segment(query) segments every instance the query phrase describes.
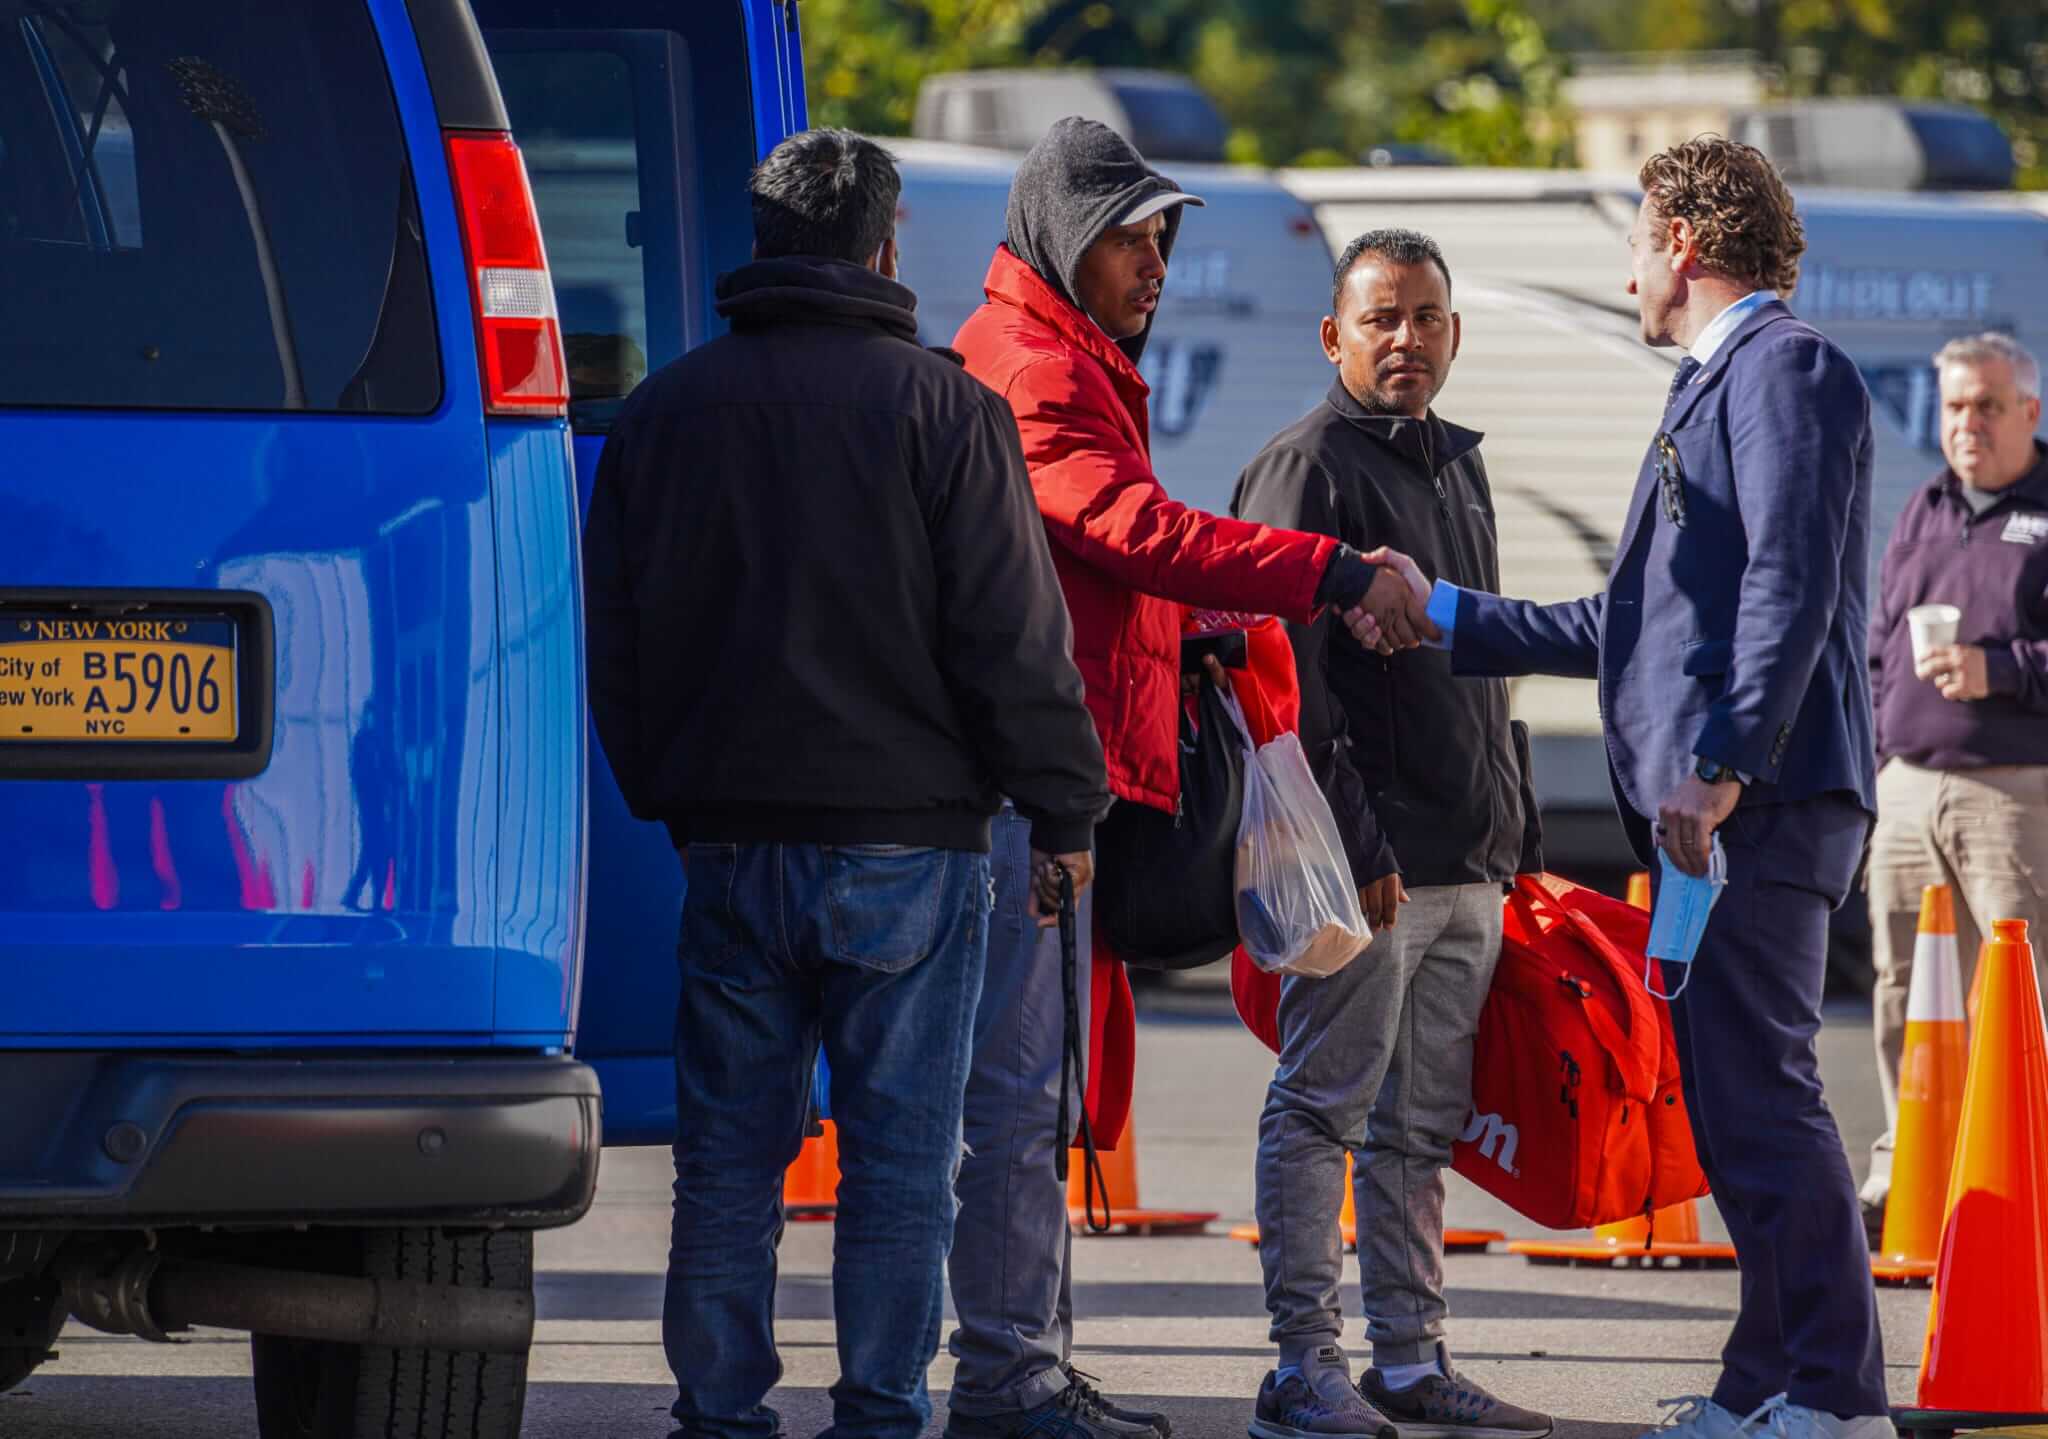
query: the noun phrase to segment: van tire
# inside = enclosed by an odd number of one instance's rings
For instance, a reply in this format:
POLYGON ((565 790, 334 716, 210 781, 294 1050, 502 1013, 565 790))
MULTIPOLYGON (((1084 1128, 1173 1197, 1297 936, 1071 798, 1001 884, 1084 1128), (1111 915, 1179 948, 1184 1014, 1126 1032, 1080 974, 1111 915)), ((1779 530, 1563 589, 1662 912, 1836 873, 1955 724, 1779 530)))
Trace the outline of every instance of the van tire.
MULTIPOLYGON (((254 1335, 252 1347, 260 1439, 517 1439, 522 1426, 528 1355, 346 1345, 254 1335)), ((475 1288, 532 1290, 532 1239, 531 1232, 412 1228, 365 1233, 362 1271, 369 1276, 475 1288)))
POLYGON ((51 1356, 51 1349, 68 1316, 56 1283, 43 1279, 25 1279, 0 1284, 0 1394, 17 1387, 51 1356))

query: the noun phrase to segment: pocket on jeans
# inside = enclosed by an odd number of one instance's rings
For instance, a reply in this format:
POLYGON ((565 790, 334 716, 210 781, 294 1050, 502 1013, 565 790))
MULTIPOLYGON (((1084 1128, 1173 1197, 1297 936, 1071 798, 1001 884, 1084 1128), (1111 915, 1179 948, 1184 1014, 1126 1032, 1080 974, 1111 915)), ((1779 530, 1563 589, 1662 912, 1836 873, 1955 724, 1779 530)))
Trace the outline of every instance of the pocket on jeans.
POLYGON ((882 973, 900 973, 928 956, 935 938, 950 852, 936 848, 893 845, 824 846, 826 901, 831 930, 832 957, 839 962, 882 973))

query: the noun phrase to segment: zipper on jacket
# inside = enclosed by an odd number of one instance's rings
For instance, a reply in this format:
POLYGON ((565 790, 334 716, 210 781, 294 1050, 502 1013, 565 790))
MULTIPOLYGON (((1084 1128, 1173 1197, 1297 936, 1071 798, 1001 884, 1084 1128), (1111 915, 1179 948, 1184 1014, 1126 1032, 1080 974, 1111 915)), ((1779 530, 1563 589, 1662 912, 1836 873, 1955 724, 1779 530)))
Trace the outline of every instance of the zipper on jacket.
MULTIPOLYGON (((1476 564, 1468 569, 1448 493, 1440 470, 1431 468, 1429 473, 1445 528, 1446 541, 1454 563, 1476 584, 1484 582, 1476 573, 1476 564)), ((1505 712, 1496 715, 1496 709, 1505 710, 1504 697, 1488 687, 1485 696, 1483 710, 1488 727, 1508 725, 1511 717, 1505 712)), ((1490 829, 1498 837, 1504 826, 1506 800, 1497 784, 1489 791, 1490 829)), ((1519 837, 1513 846, 1518 857, 1522 847, 1519 837)), ((1490 854, 1482 860, 1482 867, 1490 864, 1490 854)), ((1526 814, 1523 818, 1525 833, 1528 820, 1526 814)))

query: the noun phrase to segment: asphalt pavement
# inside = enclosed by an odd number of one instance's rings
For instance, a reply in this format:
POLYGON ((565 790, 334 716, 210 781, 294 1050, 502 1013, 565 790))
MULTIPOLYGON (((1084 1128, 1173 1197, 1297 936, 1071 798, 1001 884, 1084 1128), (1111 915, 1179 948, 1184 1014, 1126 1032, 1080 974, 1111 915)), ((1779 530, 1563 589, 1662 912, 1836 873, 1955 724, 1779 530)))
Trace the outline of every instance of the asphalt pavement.
MULTIPOLYGON (((1203 1238, 1085 1238, 1075 1242, 1076 1365, 1101 1378, 1105 1392, 1169 1411, 1177 1439, 1240 1439, 1263 1372, 1272 1364, 1255 1250, 1223 1235, 1229 1224, 1252 1216, 1254 1127, 1272 1062, 1212 988, 1145 996, 1136 1109, 1142 1198, 1148 1204, 1217 1210, 1222 1217, 1203 1238)), ((1447 1260, 1451 1342, 1458 1364, 1509 1399, 1558 1414, 1562 1439, 1623 1439, 1653 1426, 1659 1399, 1709 1389, 1738 1292, 1733 1271, 1627 1271, 1541 1267, 1498 1252, 1447 1260)), ((669 1213, 666 1151, 608 1150, 595 1209, 579 1226, 540 1236, 537 1333, 525 1430, 528 1439, 663 1439, 672 1389, 658 1333, 669 1213)), ((256 1434, 245 1338, 212 1332, 170 1347, 105 1336, 72 1324, 60 1340, 60 1359, 0 1401, 0 1439, 238 1439, 256 1434)), ((831 1225, 793 1224, 784 1245, 777 1328, 787 1373, 771 1399, 793 1439, 819 1434, 830 1421, 829 1387, 836 1373, 829 1277, 831 1225)), ((1871 1058, 1868 1014, 1849 1004, 1832 1008, 1821 1042, 1823 1077, 1859 1176, 1883 1118, 1871 1058)), ((1893 1401, 1911 1398, 1925 1320, 1926 1290, 1879 1291, 1893 1401)), ((1533 1236, 1534 1227, 1452 1175, 1448 1223, 1533 1236)), ((1347 1340, 1360 1355, 1355 1260, 1346 1260, 1347 1340)), ((930 1374, 939 1431, 951 1362, 942 1351, 930 1374)), ((1703 1229, 1721 1235, 1718 1218, 1703 1205, 1703 1229)))

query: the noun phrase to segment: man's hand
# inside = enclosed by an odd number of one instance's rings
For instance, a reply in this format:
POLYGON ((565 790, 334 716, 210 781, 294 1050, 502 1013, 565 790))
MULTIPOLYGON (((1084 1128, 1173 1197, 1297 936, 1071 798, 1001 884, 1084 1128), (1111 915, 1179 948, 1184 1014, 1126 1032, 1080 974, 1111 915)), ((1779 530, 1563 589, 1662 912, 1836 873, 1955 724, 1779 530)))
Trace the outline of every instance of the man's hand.
POLYGON ((1072 880, 1076 898, 1092 881, 1094 870, 1092 853, 1088 851, 1051 855, 1035 850, 1031 851, 1031 893, 1028 911, 1036 918, 1039 929, 1057 925, 1060 902, 1059 869, 1063 867, 1072 880))
POLYGON ((1363 557, 1370 563, 1392 569, 1406 581, 1418 602, 1426 607, 1432 588, 1430 580, 1423 575, 1415 561, 1404 553, 1382 546, 1363 557))
POLYGON ((1375 648, 1383 654, 1414 647, 1440 638, 1439 630, 1426 614, 1427 585, 1408 558, 1383 550, 1373 582, 1355 610, 1347 614, 1347 622, 1362 644, 1367 643, 1361 623, 1351 623, 1350 614, 1361 614, 1361 620, 1371 620, 1375 648))
POLYGON ((1228 671, 1214 654, 1205 654, 1202 659, 1203 674, 1183 674, 1181 678, 1181 693, 1185 698, 1198 694, 1200 684, 1205 675, 1226 697, 1233 693, 1228 671))
POLYGON ((1358 892, 1360 903, 1369 925, 1375 932, 1392 928, 1396 925, 1398 905, 1408 902, 1410 897, 1401 883, 1399 873, 1387 875, 1360 888, 1358 892))
POLYGON ((1989 695, 1986 655, 1983 647, 1975 645, 1951 645, 1934 649, 1915 664, 1915 672, 1921 680, 1933 682, 1944 699, 1958 702, 1981 700, 1989 695))
POLYGON ((1356 606, 1343 612, 1341 618, 1352 636, 1362 648, 1375 651, 1383 655, 1393 654, 1393 646, 1381 632, 1377 622, 1361 607, 1356 606))
POLYGON ((1656 829, 1659 844, 1681 871, 1698 878, 1709 874, 1712 835, 1735 808, 1744 786, 1736 779, 1711 784, 1693 775, 1687 777, 1660 807, 1656 829))

